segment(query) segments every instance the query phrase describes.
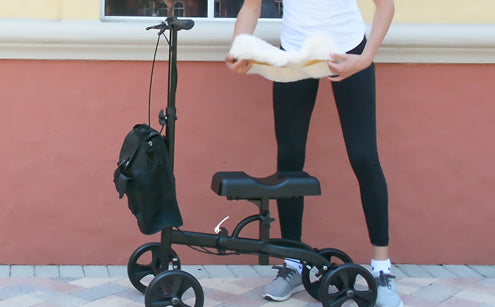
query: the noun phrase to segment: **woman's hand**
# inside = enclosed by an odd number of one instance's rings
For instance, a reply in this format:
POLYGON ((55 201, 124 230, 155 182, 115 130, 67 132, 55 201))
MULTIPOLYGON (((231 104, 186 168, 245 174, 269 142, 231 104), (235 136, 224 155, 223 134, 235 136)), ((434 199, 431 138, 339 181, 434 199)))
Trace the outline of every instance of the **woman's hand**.
POLYGON ((328 65, 329 69, 333 72, 333 75, 328 77, 330 81, 339 81, 343 80, 364 69, 370 66, 372 62, 361 55, 351 54, 331 54, 332 60, 328 61, 328 65))
POLYGON ((340 81, 368 67, 372 64, 373 59, 387 32, 392 21, 395 9, 394 4, 394 0, 373 0, 375 4, 376 8, 370 32, 368 36, 366 45, 361 55, 349 54, 333 54, 330 56, 334 59, 328 62, 328 66, 330 69, 336 76, 331 76, 328 78, 332 81, 340 81))
POLYGON ((252 61, 246 60, 239 60, 230 54, 229 53, 226 57, 225 61, 228 68, 232 71, 239 74, 245 74, 248 72, 252 65, 252 61))

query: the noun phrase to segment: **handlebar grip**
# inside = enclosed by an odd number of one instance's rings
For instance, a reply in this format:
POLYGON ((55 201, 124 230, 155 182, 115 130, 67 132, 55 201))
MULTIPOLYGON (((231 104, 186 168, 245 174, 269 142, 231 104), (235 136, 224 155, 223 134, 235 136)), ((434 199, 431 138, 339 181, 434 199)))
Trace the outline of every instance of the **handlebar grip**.
POLYGON ((170 21, 170 26, 176 29, 177 31, 182 30, 189 30, 193 28, 195 23, 194 22, 193 20, 189 19, 175 19, 170 21))

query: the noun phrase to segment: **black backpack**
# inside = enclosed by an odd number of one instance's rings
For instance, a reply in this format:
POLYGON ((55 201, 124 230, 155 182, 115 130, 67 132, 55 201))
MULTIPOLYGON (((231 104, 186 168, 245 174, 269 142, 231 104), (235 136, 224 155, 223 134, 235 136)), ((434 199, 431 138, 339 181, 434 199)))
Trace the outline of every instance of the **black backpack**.
POLYGON ((136 218, 140 231, 144 234, 153 234, 168 227, 177 226, 182 226, 182 220, 176 197, 175 180, 164 139, 160 133, 149 126, 144 124, 138 124, 129 132, 124 141, 120 152, 118 166, 114 173, 114 183, 121 199, 126 193, 129 208, 136 218))

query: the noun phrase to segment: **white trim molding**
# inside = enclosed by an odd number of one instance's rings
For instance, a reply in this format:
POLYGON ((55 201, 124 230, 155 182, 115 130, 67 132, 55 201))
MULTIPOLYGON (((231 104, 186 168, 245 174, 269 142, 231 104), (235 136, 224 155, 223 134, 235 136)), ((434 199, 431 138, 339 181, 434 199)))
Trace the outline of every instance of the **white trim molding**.
MULTIPOLYGON (((0 59, 67 60, 109 60, 142 61, 151 60, 157 36, 156 30, 145 31, 145 27, 161 22, 156 19, 132 19, 110 21, 38 20, 0 19, 0 59)), ((376 57, 376 62, 385 63, 495 63, 495 24, 393 24, 376 57)), ((193 30, 179 32, 179 53, 178 57, 180 61, 223 61, 231 42, 234 23, 234 19, 198 19, 193 30)), ((260 20, 255 34, 277 46, 280 26, 280 20, 260 20)), ((167 60, 166 46, 164 43, 158 59, 167 60)))

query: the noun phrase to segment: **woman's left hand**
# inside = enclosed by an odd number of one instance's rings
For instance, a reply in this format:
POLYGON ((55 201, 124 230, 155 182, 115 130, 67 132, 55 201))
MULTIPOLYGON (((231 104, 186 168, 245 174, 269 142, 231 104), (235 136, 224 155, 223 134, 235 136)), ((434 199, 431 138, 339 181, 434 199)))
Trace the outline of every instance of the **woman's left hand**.
POLYGON ((328 66, 330 70, 335 75, 329 76, 329 81, 340 81, 347 78, 360 71, 368 67, 371 63, 362 56, 354 54, 331 54, 332 60, 328 61, 328 66))

